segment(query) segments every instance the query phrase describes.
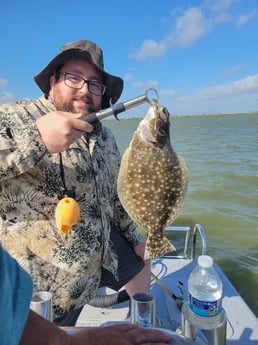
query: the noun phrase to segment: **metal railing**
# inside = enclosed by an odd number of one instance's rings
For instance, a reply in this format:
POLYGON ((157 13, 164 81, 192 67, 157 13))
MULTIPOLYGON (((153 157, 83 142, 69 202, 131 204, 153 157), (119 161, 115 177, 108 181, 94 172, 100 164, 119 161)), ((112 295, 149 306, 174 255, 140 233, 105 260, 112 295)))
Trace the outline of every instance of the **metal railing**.
POLYGON ((198 241, 197 235, 201 236, 200 237, 201 243, 201 254, 199 255, 205 255, 206 253, 206 235, 203 227, 199 224, 195 224, 193 227, 189 226, 169 226, 165 228, 164 234, 172 237, 176 233, 185 232, 184 246, 183 253, 182 255, 178 254, 179 255, 167 255, 167 256, 176 258, 195 259, 196 251, 196 245, 198 241))

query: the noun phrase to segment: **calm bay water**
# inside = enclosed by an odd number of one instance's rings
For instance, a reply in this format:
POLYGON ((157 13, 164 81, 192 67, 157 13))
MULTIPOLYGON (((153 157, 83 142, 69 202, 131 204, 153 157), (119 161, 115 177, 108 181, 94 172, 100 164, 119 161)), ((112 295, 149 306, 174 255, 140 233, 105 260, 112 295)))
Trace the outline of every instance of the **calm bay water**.
MULTIPOLYGON (((204 227, 207 237, 207 254, 212 256, 222 269, 252 310, 258 317, 258 141, 257 137, 258 127, 258 114, 242 115, 203 116, 171 117, 171 140, 174 150, 184 158, 189 170, 189 185, 183 208, 175 223, 185 225, 200 223, 204 227)), ((112 130, 116 138, 121 154, 126 149, 141 119, 108 120, 103 123, 112 130)))

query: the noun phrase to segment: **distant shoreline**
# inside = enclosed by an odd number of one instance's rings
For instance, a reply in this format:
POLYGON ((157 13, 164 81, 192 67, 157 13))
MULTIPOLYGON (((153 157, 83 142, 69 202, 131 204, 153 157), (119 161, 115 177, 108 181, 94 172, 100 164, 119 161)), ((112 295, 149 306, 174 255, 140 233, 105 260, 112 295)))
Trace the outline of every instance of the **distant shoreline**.
MULTIPOLYGON (((253 111, 255 112, 246 112, 228 113, 210 113, 196 114, 170 114, 170 116, 174 118, 187 117, 194 117, 199 116, 197 117, 206 116, 225 116, 244 115, 258 115, 258 111, 253 111)), ((119 120, 130 120, 143 118, 145 116, 140 117, 140 116, 138 117, 119 117, 119 120)), ((113 117, 109 118, 111 117, 104 119, 105 120, 114 120, 114 118, 113 117)))
POLYGON ((257 115, 258 113, 258 111, 253 111, 255 112, 246 112, 228 113, 212 113, 194 114, 173 114, 170 116, 177 117, 182 117, 199 116, 226 116, 231 115, 229 116, 240 115, 257 115))

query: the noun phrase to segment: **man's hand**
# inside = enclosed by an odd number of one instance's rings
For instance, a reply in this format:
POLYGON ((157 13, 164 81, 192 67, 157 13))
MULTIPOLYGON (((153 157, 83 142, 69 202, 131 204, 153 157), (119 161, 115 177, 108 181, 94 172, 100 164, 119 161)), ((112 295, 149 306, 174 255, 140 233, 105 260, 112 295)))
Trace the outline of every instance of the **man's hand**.
POLYGON ((68 334, 63 330, 51 322, 32 311, 30 311, 19 345, 145 345, 149 344, 158 345, 168 345, 171 341, 171 336, 164 332, 149 328, 142 328, 132 324, 119 324, 107 327, 99 327, 87 328, 74 334, 68 334))
POLYGON ((72 335, 72 345, 135 345, 145 345, 149 344, 158 345, 166 345, 171 343, 171 336, 164 332, 152 329, 142 328, 132 324, 119 324, 114 326, 94 328, 89 328, 72 335))
POLYGON ((63 151, 67 149, 74 141, 78 139, 86 132, 90 133, 93 129, 92 125, 86 122, 79 119, 82 114, 74 114, 69 112, 55 111, 42 116, 36 120, 36 125, 40 134, 41 138, 47 149, 49 153, 58 153, 63 151))

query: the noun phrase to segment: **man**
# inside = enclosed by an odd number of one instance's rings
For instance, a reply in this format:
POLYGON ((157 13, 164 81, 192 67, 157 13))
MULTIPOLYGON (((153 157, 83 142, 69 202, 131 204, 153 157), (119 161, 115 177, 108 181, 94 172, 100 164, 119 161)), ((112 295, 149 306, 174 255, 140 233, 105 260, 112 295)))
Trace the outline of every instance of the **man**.
POLYGON ((167 334, 156 330, 146 329, 141 329, 135 325, 125 324, 116 325, 111 327, 93 328, 89 328, 72 335, 68 334, 47 320, 38 315, 32 311, 29 311, 29 306, 32 294, 32 282, 29 276, 6 251, 4 251, 0 243, 0 333, 1 345, 29 345, 99 345, 103 344, 108 345, 120 345, 122 338, 125 345, 143 344, 147 344, 151 343, 159 345, 169 344, 171 338, 167 334))
POLYGON ((120 156, 113 134, 99 122, 93 125, 79 119, 80 117, 107 107, 118 100, 122 92, 123 80, 104 71, 102 51, 95 43, 85 40, 63 45, 60 52, 34 79, 44 94, 39 100, 25 100, 12 104, 5 104, 0 107, 0 189, 2 225, 1 230, 1 240, 3 245, 32 277, 35 290, 48 290, 53 293, 54 303, 53 309, 55 321, 61 325, 71 325, 75 323, 82 306, 94 297, 99 286, 109 286, 117 291, 124 285, 130 297, 135 291, 145 291, 149 290, 150 274, 150 263, 143 259, 145 243, 137 231, 136 226, 123 209, 117 196, 116 183, 120 160, 120 156), (60 198, 65 196, 73 197, 80 205, 81 216, 78 224, 73 227, 67 237, 57 229, 54 216, 56 206, 60 198))

